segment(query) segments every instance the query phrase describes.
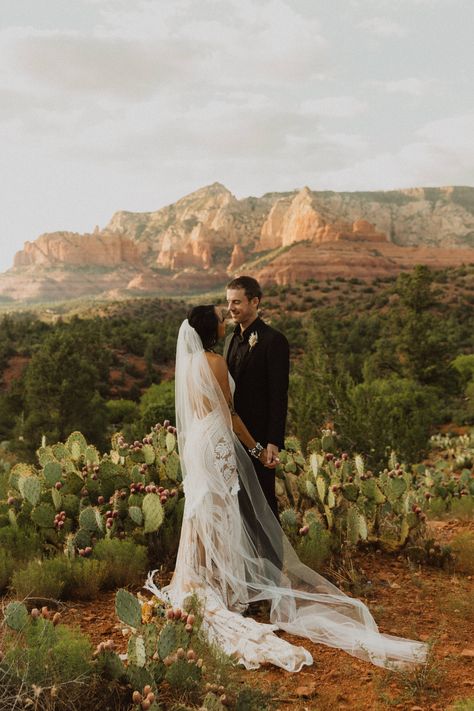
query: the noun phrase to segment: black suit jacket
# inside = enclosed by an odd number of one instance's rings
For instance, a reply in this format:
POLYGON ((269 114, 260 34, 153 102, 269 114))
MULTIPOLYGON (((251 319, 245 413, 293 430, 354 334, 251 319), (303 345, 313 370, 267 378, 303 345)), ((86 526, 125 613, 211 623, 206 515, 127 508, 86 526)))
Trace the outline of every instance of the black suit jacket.
MULTIPOLYGON (((289 364, 289 345, 285 336, 258 318, 249 330, 258 334, 258 341, 252 348, 248 345, 236 382, 236 388, 234 398, 234 407, 252 436, 264 446, 271 443, 283 449, 288 402, 289 364)), ((235 334, 230 334, 226 340, 224 348, 224 356, 227 361, 230 345, 235 334)))

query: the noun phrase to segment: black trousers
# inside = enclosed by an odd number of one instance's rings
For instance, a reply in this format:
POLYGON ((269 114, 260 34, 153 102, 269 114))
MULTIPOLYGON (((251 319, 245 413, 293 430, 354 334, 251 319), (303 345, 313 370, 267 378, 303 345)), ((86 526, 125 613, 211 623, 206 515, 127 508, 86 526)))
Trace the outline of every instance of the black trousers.
MULTIPOLYGON (((249 499, 246 489, 242 486, 238 494, 240 511, 247 530, 256 548, 258 555, 269 559, 277 568, 281 569, 282 551, 282 539, 269 541, 268 538, 255 514, 253 507, 249 499)), ((278 522, 279 522, 277 498, 275 492, 275 471, 267 468, 254 458, 250 458, 256 473, 257 479, 268 503, 278 522)))

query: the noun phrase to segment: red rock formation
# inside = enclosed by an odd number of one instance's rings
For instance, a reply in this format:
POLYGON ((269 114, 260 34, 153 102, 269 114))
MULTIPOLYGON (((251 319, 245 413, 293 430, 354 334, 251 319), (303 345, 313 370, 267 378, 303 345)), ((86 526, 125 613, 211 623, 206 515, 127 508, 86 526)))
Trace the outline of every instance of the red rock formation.
POLYGON ((229 274, 235 272, 246 260, 244 252, 240 244, 235 243, 233 249, 230 262, 227 268, 227 271, 229 274))
POLYGON ((262 279, 284 283, 300 279, 349 274, 363 278, 377 274, 394 274, 417 263, 438 267, 474 262, 474 188, 427 188, 371 193, 314 192, 308 189, 286 194, 268 193, 260 198, 249 197, 238 201, 223 185, 215 184, 197 191, 158 211, 143 213, 120 212, 115 215, 107 229, 86 235, 64 232, 42 235, 34 242, 28 242, 16 256, 14 268, 0 276, 0 299, 49 300, 105 294, 115 297, 136 291, 166 293, 209 288, 226 282, 228 270, 233 273, 246 261, 251 274, 251 253, 286 248, 275 255, 267 254, 265 268, 254 267, 262 279), (163 269, 154 272, 153 266, 167 267, 172 274, 163 275, 163 269))
POLYGON ((14 268, 26 267, 34 265, 50 267, 66 264, 70 266, 94 266, 113 267, 124 264, 137 266, 141 264, 141 250, 139 245, 119 234, 113 233, 87 234, 83 235, 69 232, 45 233, 33 242, 26 242, 23 250, 16 253, 14 260, 14 268))

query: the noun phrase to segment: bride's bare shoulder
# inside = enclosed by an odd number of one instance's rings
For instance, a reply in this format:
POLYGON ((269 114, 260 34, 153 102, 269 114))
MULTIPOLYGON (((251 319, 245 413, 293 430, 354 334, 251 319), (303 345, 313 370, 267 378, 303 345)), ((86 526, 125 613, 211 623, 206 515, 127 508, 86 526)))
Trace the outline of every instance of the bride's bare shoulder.
POLYGON ((225 360, 222 355, 212 352, 206 352, 205 354, 210 366, 214 372, 222 372, 227 371, 227 364, 225 360))

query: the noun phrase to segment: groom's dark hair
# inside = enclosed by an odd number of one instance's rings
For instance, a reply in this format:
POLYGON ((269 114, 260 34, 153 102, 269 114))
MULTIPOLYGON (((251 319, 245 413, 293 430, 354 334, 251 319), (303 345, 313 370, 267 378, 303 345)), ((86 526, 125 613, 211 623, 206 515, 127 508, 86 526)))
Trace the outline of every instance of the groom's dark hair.
POLYGON ((210 350, 216 345, 218 338, 218 318, 216 314, 214 305, 200 305, 191 309, 188 314, 188 322, 196 331, 201 339, 205 350, 210 350))
POLYGON ((250 300, 256 297, 261 300, 263 293, 260 285, 257 280, 252 277, 248 276, 240 276, 235 278, 227 284, 227 289, 244 289, 246 296, 250 300))

